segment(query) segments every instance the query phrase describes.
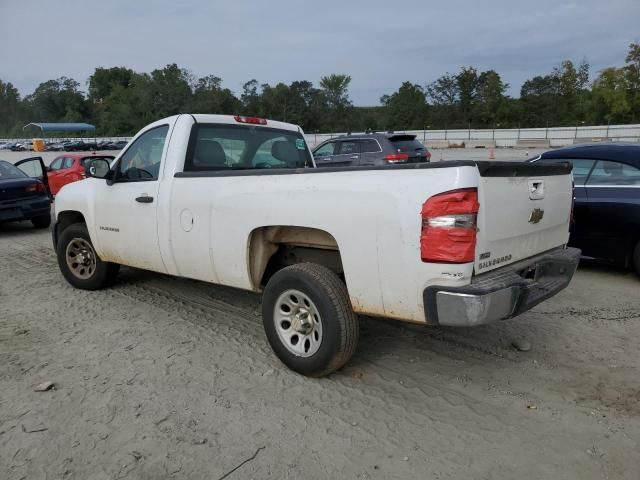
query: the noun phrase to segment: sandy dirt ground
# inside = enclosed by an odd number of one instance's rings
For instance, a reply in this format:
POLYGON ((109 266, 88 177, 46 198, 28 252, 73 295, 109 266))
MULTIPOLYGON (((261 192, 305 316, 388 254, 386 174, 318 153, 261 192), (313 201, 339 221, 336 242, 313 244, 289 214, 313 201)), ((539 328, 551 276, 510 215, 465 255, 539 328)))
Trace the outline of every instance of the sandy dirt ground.
POLYGON ((325 479, 639 479, 640 469, 640 281, 633 273, 593 266, 582 266, 569 289, 516 319, 473 329, 427 328, 362 317, 361 341, 353 360, 341 371, 321 380, 304 378, 286 369, 272 354, 264 336, 259 315, 260 297, 231 289, 124 268, 115 287, 94 293, 72 289, 61 277, 51 248, 50 231, 37 231, 27 223, 4 225, 0 230, 0 479, 325 479), (516 338, 533 344, 529 352, 516 352, 511 345, 516 338), (36 393, 33 387, 49 380, 56 389, 36 393))

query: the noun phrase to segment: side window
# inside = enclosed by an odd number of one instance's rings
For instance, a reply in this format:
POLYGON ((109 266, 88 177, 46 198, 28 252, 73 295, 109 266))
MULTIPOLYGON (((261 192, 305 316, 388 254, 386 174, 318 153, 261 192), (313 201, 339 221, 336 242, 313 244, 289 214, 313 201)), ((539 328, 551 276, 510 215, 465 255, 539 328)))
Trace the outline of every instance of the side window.
POLYGON ((640 170, 630 165, 618 162, 598 160, 587 183, 588 186, 593 186, 636 185, 640 185, 640 170))
POLYGON ((148 131, 141 135, 126 151, 120 159, 117 174, 116 180, 121 182, 134 181, 152 181, 158 179, 163 150, 169 127, 166 124, 148 131))
POLYGON ((595 162, 594 160, 587 160, 578 159, 572 160, 573 168, 573 173, 575 184, 580 186, 584 185, 587 178, 595 162))
POLYGON ((334 153, 336 142, 328 142, 317 150, 315 151, 314 156, 318 157, 325 156, 329 156, 334 154, 334 153))
POLYGON ((49 169, 52 171, 58 170, 62 168, 62 164, 64 159, 63 157, 58 157, 60 158, 57 158, 50 164, 49 169))
POLYGON ((62 164, 62 169, 67 169, 72 167, 74 162, 74 159, 69 157, 65 157, 62 164))
POLYGON ((339 146, 339 150, 338 150, 337 154, 355 154, 359 153, 358 148, 357 142, 355 141, 342 141, 339 146))
POLYGON ((382 150, 381 149, 377 141, 373 139, 364 139, 366 140, 362 140, 358 141, 360 142, 361 153, 379 152, 382 150))
POLYGON ((552 158, 550 159, 544 159, 536 160, 535 163, 540 164, 551 165, 566 162, 572 163, 573 167, 572 171, 574 179, 575 185, 579 186, 583 186, 596 160, 586 159, 570 159, 552 158))

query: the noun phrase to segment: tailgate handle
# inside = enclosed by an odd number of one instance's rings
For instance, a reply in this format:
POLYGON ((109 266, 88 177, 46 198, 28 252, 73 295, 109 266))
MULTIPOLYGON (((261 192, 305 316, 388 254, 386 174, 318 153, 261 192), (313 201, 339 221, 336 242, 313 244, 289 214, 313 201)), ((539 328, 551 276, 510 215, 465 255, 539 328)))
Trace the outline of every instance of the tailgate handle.
POLYGON ((535 200, 544 198, 544 180, 529 180, 528 184, 529 188, 529 199, 535 200))

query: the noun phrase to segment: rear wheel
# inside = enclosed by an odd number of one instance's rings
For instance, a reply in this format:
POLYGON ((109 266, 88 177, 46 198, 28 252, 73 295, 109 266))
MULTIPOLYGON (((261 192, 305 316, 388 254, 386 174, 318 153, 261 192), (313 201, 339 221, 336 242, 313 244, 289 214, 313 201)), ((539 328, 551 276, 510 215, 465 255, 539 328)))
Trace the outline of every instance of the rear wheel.
POLYGON ((46 214, 48 215, 44 215, 33 218, 31 221, 34 227, 39 229, 43 228, 47 228, 50 226, 51 222, 51 214, 46 214))
POLYGON ((57 257, 60 270, 67 281, 73 286, 80 289, 93 290, 100 289, 113 283, 119 270, 119 265, 102 261, 95 252, 85 224, 78 223, 67 227, 61 234, 57 246, 57 257))
POLYGON ((309 263, 303 263, 287 267, 277 272, 269 281, 264 291, 262 309, 263 322, 267 338, 276 355, 289 368, 304 375, 315 377, 325 376, 339 369, 346 364, 355 351, 359 333, 358 319, 352 308, 346 287, 335 273, 323 266, 309 263))

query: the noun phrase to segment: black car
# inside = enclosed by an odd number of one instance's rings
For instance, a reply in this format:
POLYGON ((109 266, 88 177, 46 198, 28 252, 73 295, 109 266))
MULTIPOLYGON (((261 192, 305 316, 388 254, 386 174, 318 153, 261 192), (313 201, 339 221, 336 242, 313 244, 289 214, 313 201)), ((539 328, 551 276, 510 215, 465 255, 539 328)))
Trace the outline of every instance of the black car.
POLYGON ((51 143, 46 145, 45 147, 45 151, 64 151, 64 146, 66 142, 53 142, 51 143))
POLYGON ((598 144, 578 145, 549 151, 531 160, 535 162, 554 163, 560 161, 568 161, 572 163, 575 186, 574 222, 571 229, 570 244, 581 249, 584 256, 602 260, 625 267, 633 267, 640 275, 640 145, 624 143, 600 143, 598 144))
POLYGON ((63 144, 63 150, 68 152, 77 151, 87 151, 91 149, 91 145, 82 141, 71 141, 63 144))
POLYGON ((108 143, 105 149, 106 150, 122 150, 128 143, 127 141, 121 140, 122 141, 117 141, 108 143))
POLYGON ((345 135, 328 140, 318 145, 313 151, 315 162, 317 167, 375 166, 393 164, 429 162, 431 154, 421 142, 417 140, 415 135, 394 133, 368 133, 360 135, 345 135))
POLYGON ((44 162, 40 156, 19 161, 14 165, 6 161, 0 160, 0 223, 15 221, 30 220, 36 228, 48 228, 51 222, 51 199, 44 162))

